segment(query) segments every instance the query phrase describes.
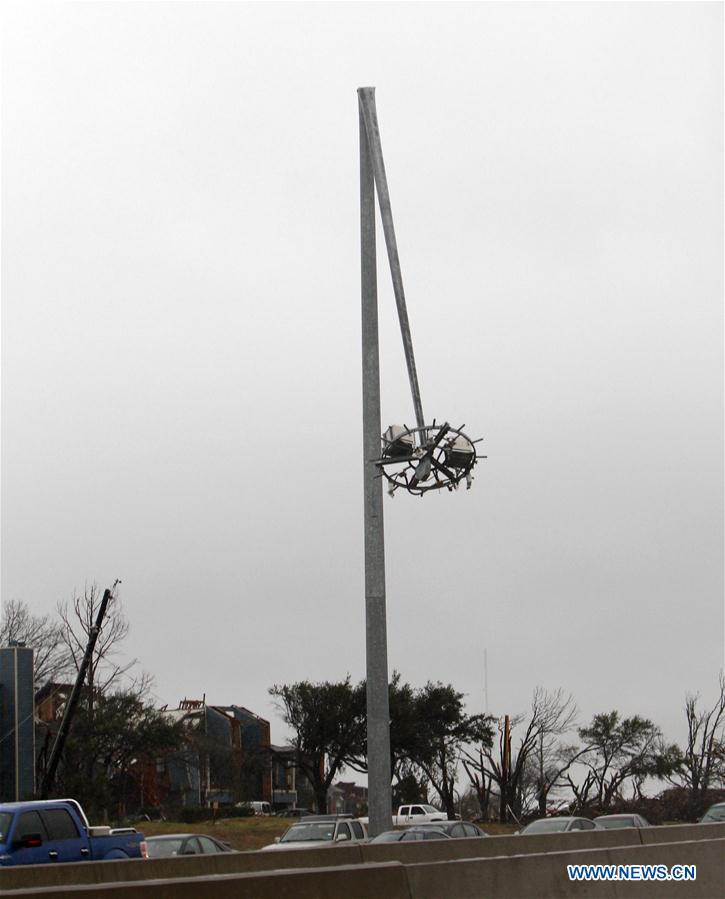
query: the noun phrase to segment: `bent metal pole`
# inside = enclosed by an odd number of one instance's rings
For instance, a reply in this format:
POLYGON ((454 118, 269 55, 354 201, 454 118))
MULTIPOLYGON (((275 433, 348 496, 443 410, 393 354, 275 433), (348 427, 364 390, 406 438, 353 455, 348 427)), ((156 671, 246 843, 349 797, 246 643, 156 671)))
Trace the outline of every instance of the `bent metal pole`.
POLYGON ((382 480, 375 464, 380 452, 381 429, 378 323, 375 221, 375 191, 373 166, 363 111, 363 94, 372 94, 372 88, 360 88, 359 93, 361 239, 362 355, 365 566, 368 794, 369 833, 372 837, 392 828, 391 807, 392 803, 386 617, 385 572, 382 480))
POLYGON ((418 428, 425 428, 422 406, 406 304, 396 240, 376 110, 374 87, 358 88, 359 104, 366 132, 368 149, 371 159, 387 250, 407 368, 417 424, 418 428))

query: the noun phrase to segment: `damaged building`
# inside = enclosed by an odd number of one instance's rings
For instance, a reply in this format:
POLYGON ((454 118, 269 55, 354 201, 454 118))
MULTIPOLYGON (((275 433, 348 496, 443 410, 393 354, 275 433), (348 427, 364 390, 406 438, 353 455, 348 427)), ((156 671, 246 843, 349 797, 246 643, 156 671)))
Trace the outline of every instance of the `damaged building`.
POLYGON ((253 800, 272 801, 272 774, 270 752, 270 723, 244 707, 236 705, 210 705, 204 700, 183 699, 176 709, 161 709, 170 719, 183 723, 186 733, 186 745, 179 751, 156 761, 153 772, 145 772, 147 802, 152 795, 157 801, 152 804, 183 807, 209 805, 212 801, 224 805, 253 800))

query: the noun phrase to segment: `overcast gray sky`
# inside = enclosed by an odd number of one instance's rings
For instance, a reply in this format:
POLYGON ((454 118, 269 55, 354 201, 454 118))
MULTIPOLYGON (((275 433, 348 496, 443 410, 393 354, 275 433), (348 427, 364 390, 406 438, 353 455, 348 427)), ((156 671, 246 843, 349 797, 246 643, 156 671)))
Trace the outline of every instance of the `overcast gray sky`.
MULTIPOLYGON (((572 691, 585 717, 614 708, 651 717, 673 738, 680 736, 684 693, 699 690, 710 700, 723 659, 723 11, 721 3, 40 4, 3 10, 2 592, 44 613, 94 580, 103 588, 117 577, 132 630, 126 650, 155 675, 158 700, 174 704, 184 696, 244 705, 271 720, 273 742, 285 735, 266 691, 274 683, 364 676, 357 86, 374 85, 426 417, 465 424, 487 454, 470 492, 385 500, 390 664, 414 685, 440 679, 467 693, 470 711, 483 710, 483 652, 487 648, 491 712, 522 711, 537 684, 572 691)), ((379 264, 383 424, 414 420, 385 257, 379 264)))

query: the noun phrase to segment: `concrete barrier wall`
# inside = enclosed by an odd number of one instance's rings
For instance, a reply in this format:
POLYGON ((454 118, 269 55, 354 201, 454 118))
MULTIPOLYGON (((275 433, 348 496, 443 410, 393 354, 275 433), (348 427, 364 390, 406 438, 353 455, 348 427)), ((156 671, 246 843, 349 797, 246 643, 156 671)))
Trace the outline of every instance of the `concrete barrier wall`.
POLYGON ((48 899, 177 899, 305 899, 400 899, 410 899, 405 867, 398 863, 386 863, 374 865, 338 866, 326 868, 217 875, 213 877, 155 880, 129 883, 89 884, 53 887, 40 887, 3 892, 3 899, 37 899, 42 896, 48 899))
MULTIPOLYGON (((317 849, 294 849, 263 852, 223 853, 205 856, 187 856, 141 860, 125 860, 68 864, 49 864, 0 868, 0 892, 23 887, 59 886, 71 883, 88 884, 251 872, 285 868, 325 867, 366 862, 402 861, 409 862, 435 861, 536 851, 559 848, 554 835, 539 837, 506 837, 428 841, 417 843, 337 846, 317 849)), ((601 834, 609 840, 608 845, 614 845, 609 835, 601 834)))
POLYGON ((282 868, 315 868, 395 861, 410 864, 548 852, 571 851, 607 847, 644 845, 725 837, 725 824, 694 825, 633 829, 524 836, 509 836, 387 844, 338 846, 318 849, 297 849, 177 857, 165 859, 132 860, 0 868, 0 894, 19 888, 60 886, 72 883, 87 884, 178 878, 266 871, 282 868))
POLYGON ((725 894, 725 838, 670 844, 657 844, 481 859, 471 859, 440 863, 411 864, 406 866, 412 899, 488 899, 492 897, 510 899, 541 899, 545 897, 572 899, 665 899, 718 899, 725 894), (697 880, 693 882, 657 881, 625 882, 621 881, 573 882, 568 880, 566 864, 693 864, 697 866, 697 880))
POLYGON ((644 828, 640 831, 642 843, 646 845, 653 843, 687 841, 709 839, 716 839, 725 837, 725 823, 710 823, 706 824, 691 824, 644 828))
POLYGON ((49 864, 0 868, 0 896, 9 890, 25 887, 61 886, 72 883, 85 884, 230 874, 274 870, 282 868, 312 868, 360 864, 363 860, 359 844, 317 849, 298 849, 215 854, 139 860, 126 860, 64 864, 49 864))
POLYGON ((335 899, 504 899, 674 899, 720 899, 725 891, 725 838, 667 844, 666 843, 412 864, 388 863, 166 879, 137 882, 40 887, 3 892, 3 899, 35 899, 40 896, 55 899, 195 899, 335 899), (674 864, 697 865, 696 881, 578 882, 568 880, 566 864, 674 864))

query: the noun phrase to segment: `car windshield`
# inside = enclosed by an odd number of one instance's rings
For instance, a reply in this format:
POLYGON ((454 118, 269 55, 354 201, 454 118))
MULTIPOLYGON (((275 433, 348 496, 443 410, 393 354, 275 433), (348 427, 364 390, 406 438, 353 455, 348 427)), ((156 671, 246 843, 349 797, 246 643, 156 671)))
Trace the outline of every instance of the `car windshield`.
POLYGON ((6 841, 8 832, 12 818, 12 815, 8 813, 0 813, 0 844, 6 841))
POLYGON ((180 838, 178 839, 165 839, 159 840, 149 839, 147 842, 148 857, 153 858, 174 856, 179 854, 184 840, 180 838))
POLYGON ((711 807, 705 814, 701 820, 705 822, 725 821, 725 803, 711 807))
POLYGON ((522 834, 540 833, 549 832, 560 832, 565 830, 568 823, 568 819, 541 819, 530 824, 523 829, 522 834))
POLYGON ((294 842, 317 841, 332 841, 335 826, 335 822, 316 822, 312 823, 301 823, 290 827, 280 840, 281 843, 294 842))

